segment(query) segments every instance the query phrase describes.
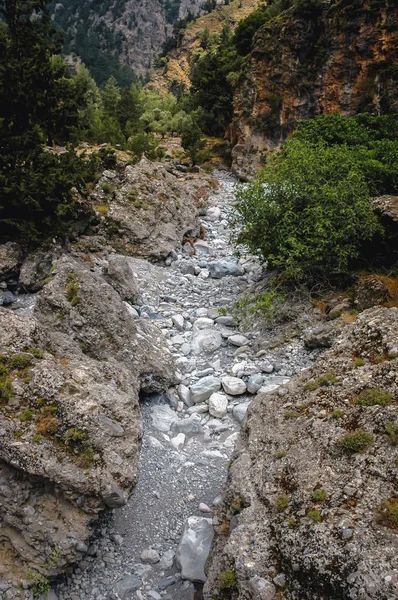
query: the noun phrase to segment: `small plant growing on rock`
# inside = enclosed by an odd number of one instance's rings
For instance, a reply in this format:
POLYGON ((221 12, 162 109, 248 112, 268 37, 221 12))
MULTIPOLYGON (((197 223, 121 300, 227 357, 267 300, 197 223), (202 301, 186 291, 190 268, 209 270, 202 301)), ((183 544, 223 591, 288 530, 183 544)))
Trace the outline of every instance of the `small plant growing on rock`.
POLYGON ((322 520, 322 516, 320 511, 315 509, 314 510, 310 510, 307 514, 308 518, 316 522, 320 522, 322 520))
POLYGON ((388 422, 385 424, 385 428, 387 433, 387 438, 390 444, 395 446, 398 445, 398 422, 388 422))
POLYGON ((30 587, 33 594, 33 598, 39 598, 42 596, 46 597, 51 589, 49 582, 45 576, 41 573, 32 569, 28 569, 27 576, 30 587))
POLYGON ((235 587, 236 587, 237 583, 235 572, 229 569, 228 570, 222 571, 220 575, 220 589, 223 590, 229 590, 235 587))
MULTIPOLYGON (((0 405, 5 404, 9 401, 13 394, 13 387, 11 379, 6 375, 0 375, 0 405)), ((8 375, 8 370, 7 373, 8 375)))
POLYGON ((281 451, 277 453, 276 457, 279 459, 284 458, 286 456, 286 452, 281 451))
POLYGON ((236 497, 232 500, 231 505, 231 509, 237 513, 238 513, 242 510, 243 506, 243 502, 242 498, 238 497, 236 497))
POLYGON ((363 406, 372 406, 377 405, 386 406, 392 402, 392 397, 390 393, 381 391, 376 389, 365 389, 354 399, 354 403, 363 406))
POLYGON ((353 453, 363 452, 371 446, 374 442, 374 436, 366 432, 362 429, 357 429, 352 433, 348 433, 341 438, 340 437, 339 443, 343 448, 346 452, 353 453))
POLYGON ((290 499, 286 494, 281 494, 283 495, 278 496, 276 500, 276 504, 275 504, 277 512, 283 512, 287 509, 290 499))
POLYGON ((346 414, 342 411, 340 410, 336 410, 332 412, 332 417, 336 419, 340 419, 344 417, 345 415, 346 414))
POLYGON ((85 440, 86 436, 85 433, 75 428, 71 428, 66 431, 66 432, 63 437, 64 440, 67 445, 76 445, 80 443, 85 440))
POLYGON ((319 377, 315 380, 307 383, 304 387, 305 390, 314 391, 318 389, 319 387, 332 385, 338 381, 333 371, 329 371, 319 377))
POLYGON ((398 498, 392 498, 389 500, 385 500, 379 508, 378 510, 379 516, 379 522, 384 525, 388 527, 393 529, 398 530, 398 498))
POLYGON ((317 489, 312 492, 312 497, 314 501, 325 501, 327 498, 327 494, 325 490, 323 489, 317 489))
POLYGON ((355 366, 358 367, 364 366, 365 362, 363 358, 358 357, 354 357, 353 360, 355 366))
POLYGON ((21 412, 18 416, 19 420, 22 422, 24 422, 32 420, 33 416, 33 414, 32 410, 28 409, 24 410, 26 411, 21 412))
POLYGON ((19 371, 24 369, 31 365, 31 359, 29 356, 22 354, 15 354, 8 359, 9 368, 12 370, 17 370, 19 371))

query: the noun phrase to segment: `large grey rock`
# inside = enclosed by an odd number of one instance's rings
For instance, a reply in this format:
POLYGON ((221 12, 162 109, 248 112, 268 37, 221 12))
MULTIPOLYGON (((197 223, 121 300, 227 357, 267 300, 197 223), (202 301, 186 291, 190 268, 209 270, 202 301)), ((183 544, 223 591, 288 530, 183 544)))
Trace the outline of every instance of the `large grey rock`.
POLYGON ((210 329, 204 329, 194 334, 191 343, 192 349, 195 354, 199 354, 203 352, 209 355, 219 349, 222 344, 222 337, 221 332, 210 329))
POLYGON ((209 256, 213 254, 213 250, 208 243, 202 240, 197 240, 194 244, 195 254, 199 256, 209 256))
POLYGON ((177 414, 167 405, 155 405, 152 409, 151 414, 151 418, 153 426, 158 430, 167 433, 170 431, 173 425, 178 419, 177 414))
POLYGON ((210 415, 216 418, 221 418, 225 416, 227 412, 228 403, 228 399, 224 394, 218 393, 213 393, 210 397, 208 402, 210 415))
POLYGON ((248 402, 241 403, 235 406, 234 407, 232 412, 234 417, 239 423, 243 422, 244 419, 246 415, 248 408, 250 404, 250 401, 246 401, 248 402))
MULTIPOLYGON (((113 197, 110 202, 107 217, 107 222, 114 223, 119 229, 123 229, 124 235, 122 239, 116 238, 112 241, 114 245, 124 245, 126 240, 137 256, 161 259, 166 259, 173 250, 180 247, 185 233, 189 230, 198 227, 197 210, 190 186, 166 170, 165 166, 159 163, 154 163, 144 158, 135 166, 128 165, 122 173, 118 174, 112 181, 113 197)), ((93 193, 93 199, 102 198, 102 185, 109 182, 105 178, 101 178, 93 193)))
POLYGON ((0 281, 1 281, 8 277, 17 275, 22 262, 23 253, 21 247, 16 243, 12 242, 8 242, 0 245, 0 281))
POLYGON ((234 395, 240 395, 245 393, 247 388, 245 383, 242 379, 235 377, 230 376, 226 376, 221 379, 223 389, 227 394, 234 395))
POLYGON ((132 597, 132 593, 137 590, 141 587, 141 580, 137 576, 133 575, 127 575, 122 579, 116 582, 115 587, 115 593, 119 596, 120 600, 128 600, 132 597))
POLYGON ((260 373, 256 373, 258 374, 251 375, 248 380, 247 387, 248 392, 253 394, 257 393, 260 388, 261 388, 263 384, 264 378, 260 373))
POLYGON ((212 393, 217 392, 221 388, 221 384, 219 379, 215 377, 210 375, 211 376, 204 377, 200 379, 190 387, 192 402, 197 403, 202 402, 206 400, 210 397, 212 393))
POLYGON ((239 334, 235 334, 233 335, 228 337, 228 341, 233 345, 239 347, 245 346, 249 344, 249 340, 243 335, 239 334))
POLYGON ((208 581, 203 592, 206 599, 217 595, 221 571, 234 565, 239 594, 247 600, 271 599, 278 596, 274 586, 283 587, 283 594, 287 599, 329 597, 378 599, 398 597, 395 548, 397 537, 392 518, 396 501, 396 473, 393 426, 397 419, 394 401, 398 396, 398 309, 377 307, 363 311, 353 323, 344 327, 330 350, 321 355, 313 366, 299 374, 282 388, 256 397, 250 407, 236 457, 230 468, 224 503, 220 511, 224 518, 232 519, 231 499, 239 497, 248 502, 240 511, 237 525, 227 538, 221 535, 216 538, 211 561, 207 566, 208 581), (380 391, 390 394, 391 403, 365 406, 359 404, 371 396, 374 400, 380 391), (275 555, 283 557, 282 572, 275 572, 275 555), (385 363, 374 361, 374 356, 384 356, 385 363), (286 504, 281 507, 282 496, 286 494, 286 504), (362 359, 360 368, 354 356, 362 359), (324 567, 333 564, 333 570, 324 567))
POLYGON ((19 278, 19 288, 24 292, 36 292, 42 288, 45 282, 51 275, 52 267, 56 260, 61 256, 62 249, 56 246, 49 249, 40 248, 28 255, 21 266, 19 278))
POLYGON ((204 567, 210 550, 213 537, 213 529, 212 520, 204 517, 190 516, 187 521, 176 554, 176 562, 181 571, 182 578, 195 582, 206 582, 206 577, 204 567))
POLYGON ((126 256, 115 254, 110 254, 103 268, 104 279, 118 292, 122 299, 133 304, 141 304, 141 297, 134 267, 134 259, 126 256))
POLYGON ((187 435, 196 434, 202 431, 201 422, 201 418, 199 414, 194 413, 190 417, 179 420, 173 423, 172 428, 173 431, 187 435))
POLYGON ((232 258, 226 258, 208 262, 208 268, 210 272, 210 276, 213 278, 219 279, 229 275, 236 276, 244 274, 244 270, 237 260, 232 258))
POLYGON ((107 508, 124 505, 137 479, 138 456, 142 431, 139 407, 139 394, 164 391, 175 383, 175 365, 159 329, 141 318, 131 319, 121 297, 99 272, 92 272, 89 264, 66 255, 57 261, 52 278, 37 297, 34 313, 24 316, 0 307, 0 354, 7 356, 22 352, 30 361, 25 373, 14 371, 9 405, 0 410, 0 485, 8 494, 0 493, 0 534, 3 544, 13 552, 13 575, 18 583, 26 572, 26 565, 47 575, 61 572, 81 558, 81 550, 92 534, 99 515, 107 508), (59 565, 55 571, 48 566, 53 548, 60 548, 59 565), (31 415, 25 420, 18 419, 18 415, 28 409, 31 415), (23 507, 35 507, 33 516, 24 512, 23 507))

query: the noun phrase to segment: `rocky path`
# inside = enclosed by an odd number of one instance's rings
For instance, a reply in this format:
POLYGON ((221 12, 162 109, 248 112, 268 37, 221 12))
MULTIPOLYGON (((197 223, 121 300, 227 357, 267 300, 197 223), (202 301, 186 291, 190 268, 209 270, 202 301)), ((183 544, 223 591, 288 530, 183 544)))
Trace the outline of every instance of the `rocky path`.
POLYGON ((310 363, 310 359, 298 342, 289 344, 278 355, 265 351, 254 353, 251 346, 257 332, 238 332, 229 310, 241 293, 261 276, 261 268, 250 255, 235 259, 228 238, 226 215, 234 199, 234 179, 226 173, 217 173, 219 187, 209 200, 209 206, 202 218, 206 239, 195 244, 195 256, 188 255, 189 247, 168 266, 160 268, 142 260, 135 260, 136 274, 144 294, 143 303, 138 309, 142 317, 149 319, 161 328, 176 359, 181 384, 163 396, 142 398, 143 436, 139 481, 127 505, 116 511, 104 523, 99 535, 92 543, 83 562, 54 592, 60 600, 126 600, 132 598, 139 600, 192 600, 194 593, 200 598, 200 583, 204 581, 204 564, 217 520, 211 511, 218 502, 238 433, 248 405, 258 390, 274 389, 310 363))

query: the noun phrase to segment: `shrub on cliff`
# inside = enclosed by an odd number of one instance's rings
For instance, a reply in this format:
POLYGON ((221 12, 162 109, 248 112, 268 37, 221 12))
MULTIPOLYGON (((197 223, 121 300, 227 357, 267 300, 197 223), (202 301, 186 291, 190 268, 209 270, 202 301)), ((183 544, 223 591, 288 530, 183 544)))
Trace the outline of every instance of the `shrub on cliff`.
POLYGON ((380 228, 370 206, 368 185, 356 158, 346 145, 328 147, 323 143, 312 145, 294 137, 286 143, 282 153, 273 157, 254 183, 239 187, 238 200, 231 222, 236 241, 268 261, 269 267, 278 269, 286 278, 314 282, 328 277, 335 272, 347 269, 351 260, 359 256, 362 241, 371 239, 380 228))

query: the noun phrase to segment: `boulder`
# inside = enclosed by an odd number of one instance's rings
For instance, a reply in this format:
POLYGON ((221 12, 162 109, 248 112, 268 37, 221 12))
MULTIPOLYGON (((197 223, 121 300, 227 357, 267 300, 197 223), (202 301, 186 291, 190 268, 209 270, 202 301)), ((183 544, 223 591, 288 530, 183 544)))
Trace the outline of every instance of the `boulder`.
POLYGON ((210 415, 216 418, 220 418, 224 417, 227 413, 228 401, 227 397, 223 394, 219 393, 213 393, 210 397, 208 402, 209 406, 209 411, 210 415))
POLYGON ((252 394, 253 394, 257 393, 260 388, 261 388, 263 384, 264 378, 260 373, 256 373, 258 374, 251 375, 248 380, 247 387, 248 392, 252 394))
POLYGON ((233 345, 239 347, 247 346, 249 344, 249 340, 243 335, 239 334, 235 334, 233 335, 228 337, 228 341, 233 345))
POLYGON ((209 355, 219 349, 222 344, 222 336, 220 332, 212 329, 204 329, 200 331, 193 335, 191 344, 194 354, 199 354, 203 352, 209 355))
MULTIPOLYGON (((137 165, 127 165, 122 173, 117 173, 112 182, 113 192, 107 215, 107 224, 111 223, 119 230, 123 230, 123 237, 119 233, 111 240, 114 246, 126 247, 137 256, 165 260, 173 250, 180 247, 186 231, 199 228, 197 209, 194 200, 194 188, 169 172, 164 165, 143 158, 137 165)), ((99 181, 92 194, 93 198, 97 203, 103 199, 102 185, 109 182, 104 176, 99 181)), ((103 231, 109 238, 109 227, 103 231)))
POLYGON ((210 272, 210 276, 213 278, 218 279, 228 276, 238 276, 244 274, 244 269, 239 263, 236 259, 230 258, 226 258, 208 262, 208 268, 210 272))
POLYGON ((204 570, 205 564, 210 550, 213 537, 213 527, 211 519, 197 516, 191 516, 188 519, 178 546, 176 557, 177 565, 181 571, 182 578, 193 582, 202 583, 206 581, 206 576, 204 570))
POLYGON ((219 379, 215 377, 210 375, 200 379, 190 387, 192 401, 195 403, 203 402, 209 398, 214 392, 218 392, 221 388, 221 384, 219 379))
POLYGON ((235 405, 232 413, 235 419, 240 423, 242 423, 246 415, 248 408, 250 404, 250 401, 248 401, 235 405))
POLYGON ((140 588, 142 582, 137 576, 133 575, 127 575, 122 579, 116 582, 114 589, 120 600, 128 600, 132 597, 132 593, 140 588))
POLYGON ((361 278, 355 288, 354 297, 354 305, 360 310, 364 310, 381 304, 387 300, 389 296, 389 293, 386 285, 377 275, 370 275, 361 278))
POLYGON ((245 383, 242 379, 235 377, 230 376, 226 376, 221 379, 223 389, 227 394, 234 395, 240 395, 245 393, 247 388, 245 383))
POLYGON ((107 259, 103 267, 103 274, 105 279, 118 293, 122 299, 132 304, 138 305, 141 304, 141 297, 134 267, 135 264, 133 259, 127 256, 115 254, 110 254, 107 259))
POLYGON ((21 267, 19 277, 19 288, 24 292, 36 292, 42 288, 46 280, 51 276, 54 263, 60 256, 62 252, 62 247, 51 247, 53 248, 46 249, 40 248, 27 256, 21 267))
POLYGON ((302 372, 283 387, 267 394, 260 394, 252 401, 238 446, 238 453, 230 468, 223 504, 217 510, 223 520, 230 521, 235 515, 230 499, 240 498, 238 521, 228 535, 217 535, 206 571, 208 576, 204 591, 205 599, 217 595, 222 571, 233 568, 240 596, 248 600, 271 599, 280 595, 279 588, 287 598, 365 598, 372 600, 397 597, 396 558, 392 549, 396 543, 396 471, 395 456, 398 386, 398 308, 373 307, 358 315, 355 322, 344 327, 330 350, 321 355, 312 367, 302 372), (282 563, 275 564, 275 556, 283 557, 282 563), (383 362, 374 361, 376 356, 384 358, 383 362), (333 570, 324 567, 333 564, 333 570))
POLYGON ((8 242, 0 245, 0 281, 18 275, 20 267, 22 263, 23 253, 21 247, 16 243, 12 242, 8 242))
POLYGON ((142 432, 138 394, 164 391, 175 383, 174 363, 159 329, 141 318, 132 319, 121 297, 99 272, 93 272, 87 263, 65 255, 56 262, 53 276, 38 296, 33 314, 21 315, 0 307, 0 346, 2 356, 15 357, 11 386, 6 387, 8 402, 3 402, 0 413, 1 444, 0 449, 0 534, 3 546, 14 556, 12 577, 19 583, 28 566, 46 575, 60 573, 81 558, 81 550, 91 536, 100 514, 107 508, 124 505, 137 478, 138 453, 142 432), (50 567, 53 548, 60 549, 57 569, 50 567), (29 515, 23 507, 31 507, 35 512, 29 515))

